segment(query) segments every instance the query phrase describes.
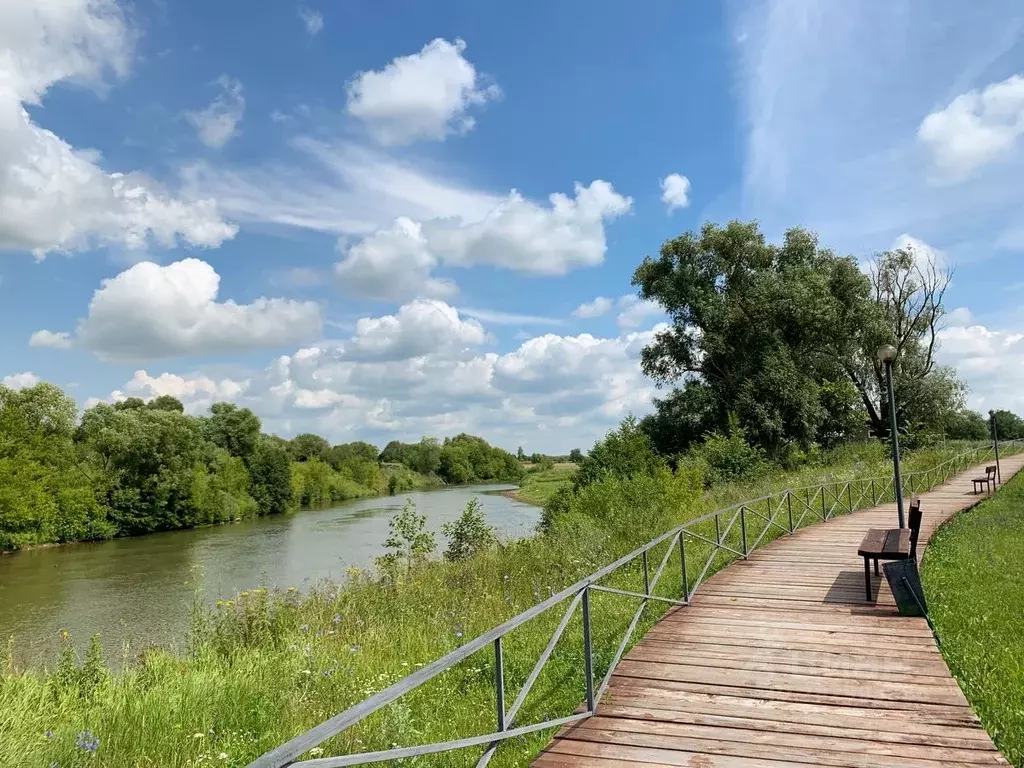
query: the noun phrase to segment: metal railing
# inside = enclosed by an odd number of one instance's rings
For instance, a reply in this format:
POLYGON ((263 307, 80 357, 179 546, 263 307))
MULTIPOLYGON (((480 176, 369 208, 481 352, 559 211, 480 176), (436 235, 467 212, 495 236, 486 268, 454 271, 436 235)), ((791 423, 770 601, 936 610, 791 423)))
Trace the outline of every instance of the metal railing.
MULTIPOLYGON (((581 721, 593 715, 651 600, 686 607, 721 555, 726 555, 719 565, 737 558, 746 558, 763 543, 795 532, 806 524, 828 520, 836 515, 896 500, 892 476, 850 479, 800 488, 789 488, 751 500, 743 501, 685 522, 433 662, 253 761, 248 768, 280 768, 288 765, 309 768, 336 768, 421 756, 485 745, 476 768, 486 767, 500 745, 508 739, 581 721), (297 757, 349 728, 488 646, 493 648, 496 731, 440 743, 297 761, 297 757), (518 724, 516 718, 578 608, 581 612, 585 684, 585 710, 527 725, 518 724), (568 603, 551 637, 510 706, 506 709, 503 637, 568 599, 568 603), (641 600, 596 690, 590 593, 607 593, 641 600), (643 592, 607 586, 599 582, 639 560, 643 577, 643 592), (675 553, 679 559, 681 591, 678 599, 654 593, 675 553), (651 552, 667 544, 653 576, 650 570, 651 552), (689 578, 687 554, 698 565, 696 578, 689 578)), ((972 448, 930 469, 903 473, 903 491, 911 495, 942 484, 951 477, 993 455, 994 444, 972 448)), ((1024 440, 1000 441, 1003 457, 1024 447, 1024 440)))

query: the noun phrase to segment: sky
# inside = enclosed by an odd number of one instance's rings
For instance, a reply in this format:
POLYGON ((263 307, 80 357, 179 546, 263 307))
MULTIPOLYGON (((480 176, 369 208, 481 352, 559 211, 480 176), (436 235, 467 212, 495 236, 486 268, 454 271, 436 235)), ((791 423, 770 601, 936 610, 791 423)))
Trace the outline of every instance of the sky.
POLYGON ((171 394, 195 414, 224 399, 252 408, 278 435, 315 431, 335 442, 407 440, 470 431, 506 448, 555 453, 590 445, 628 414, 646 414, 659 391, 640 371, 639 354, 666 318, 629 285, 634 267, 664 241, 709 221, 756 218, 773 241, 798 224, 817 232, 823 245, 861 260, 908 243, 954 269, 939 361, 957 366, 975 409, 1024 407, 1024 5, 1000 0, 978 6, 950 0, 725 2, 433 2, 186 0, 0 0, 0 382, 18 388, 44 379, 62 387, 82 405, 171 394))

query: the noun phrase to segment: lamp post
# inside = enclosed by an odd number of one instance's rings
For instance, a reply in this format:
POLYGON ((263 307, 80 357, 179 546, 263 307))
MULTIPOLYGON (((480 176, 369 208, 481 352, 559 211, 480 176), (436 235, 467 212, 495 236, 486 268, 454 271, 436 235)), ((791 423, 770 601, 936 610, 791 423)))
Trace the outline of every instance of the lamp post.
POLYGON ((894 480, 899 529, 905 528, 905 521, 901 479, 899 445, 896 418, 896 412, 892 379, 892 366, 897 353, 896 347, 887 344, 880 347, 877 351, 877 359, 884 365, 886 372, 887 390, 889 405, 889 415, 894 471, 894 480))

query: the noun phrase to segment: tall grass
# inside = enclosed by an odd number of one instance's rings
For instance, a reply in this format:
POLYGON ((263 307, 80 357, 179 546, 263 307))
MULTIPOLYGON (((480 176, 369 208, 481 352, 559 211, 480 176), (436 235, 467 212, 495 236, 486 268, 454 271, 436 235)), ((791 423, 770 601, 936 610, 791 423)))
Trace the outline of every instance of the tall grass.
MULTIPOLYGON (((79 667, 66 659, 57 669, 16 669, 10 653, 0 681, 0 766, 239 766, 369 696, 681 522, 726 504, 782 488, 868 475, 884 476, 891 465, 879 445, 846 448, 799 470, 704 491, 700 478, 685 473, 604 481, 587 488, 546 535, 508 543, 460 563, 430 562, 396 583, 354 570, 344 584, 321 584, 310 591, 256 589, 241 593, 210 611, 197 610, 187 653, 178 656, 163 649, 126 650, 120 673, 112 674, 95 658, 79 667)), ((485 649, 321 746, 325 755, 452 739, 495 730, 494 659, 485 649)), ((584 698, 582 631, 578 611, 516 720, 524 724, 571 713, 584 698)), ((505 636, 506 707, 512 701, 562 615, 556 607, 505 636)), ((591 605, 596 674, 603 674, 638 603, 632 598, 593 592, 591 605)), ((551 732, 544 732, 506 742, 491 765, 522 766, 543 747, 551 732)), ((403 762, 405 766, 470 766, 476 762, 478 749, 403 762)), ((614 573, 604 584, 636 592, 643 588, 639 562, 614 573)), ((963 447, 907 456, 908 469, 935 465, 963 447)), ((667 569, 657 593, 678 596, 682 586, 679 567, 667 569)), ((688 545, 688 577, 692 581, 710 550, 688 545)), ((652 603, 640 626, 637 637, 658 618, 664 608, 652 603)), ((651 552, 653 570, 666 545, 651 552)), ((728 562, 719 556, 711 571, 728 562)))

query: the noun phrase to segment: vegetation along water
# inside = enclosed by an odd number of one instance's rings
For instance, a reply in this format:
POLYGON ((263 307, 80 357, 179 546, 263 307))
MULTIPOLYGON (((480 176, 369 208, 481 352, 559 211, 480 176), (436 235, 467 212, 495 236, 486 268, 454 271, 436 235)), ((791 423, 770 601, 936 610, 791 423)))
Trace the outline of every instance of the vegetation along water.
MULTIPOLYGON (((767 243, 755 223, 732 222, 675 237, 639 266, 633 278, 641 298, 659 303, 671 321, 640 355, 644 372, 668 388, 644 419, 626 418, 587 452, 560 457, 514 455, 469 435, 375 447, 360 442, 334 446, 312 434, 285 439, 263 434, 255 413, 220 403, 203 416, 186 415, 174 398, 97 405, 78 418, 72 401, 51 385, 0 391, 0 534, 4 548, 143 534, 263 515, 268 522, 180 536, 175 540, 245 542, 247 530, 266 530, 261 546, 288 548, 290 537, 350 514, 342 511, 282 517, 301 507, 327 507, 355 496, 399 492, 430 483, 522 482, 521 495, 544 504, 535 535, 501 539, 487 510, 494 499, 460 497, 461 513, 443 523, 427 497, 396 498, 386 531, 380 526, 375 564, 302 589, 250 587, 192 612, 185 646, 123 647, 113 672, 101 641, 81 654, 68 636, 56 661, 26 664, 12 645, 0 678, 0 765, 237 766, 356 703, 683 520, 772 489, 890 473, 885 375, 874 353, 883 342, 895 345, 895 408, 909 471, 931 467, 990 435, 985 419, 965 407, 966 390, 954 370, 939 365, 935 355, 949 276, 925 255, 899 250, 878 255, 866 265, 822 247, 809 231, 791 229, 780 244, 767 243)), ((483 733, 493 727, 493 659, 482 652, 306 756, 369 750, 483 733)), ((579 622, 571 624, 522 711, 523 722, 572 712, 584 696, 579 622)), ((559 617, 546 614, 505 638, 505 670, 510 691, 523 681, 559 617)), ((635 604, 603 593, 592 600, 597 672, 606 667, 635 604)), ((508 742, 491 765, 522 766, 544 745, 547 733, 508 742)), ((1024 421, 1006 410, 993 416, 1003 437, 1024 437, 1024 421)), ((478 755, 467 753, 420 759, 421 766, 471 766, 478 755)), ((636 591, 642 582, 638 568, 624 570, 614 585, 636 591)), ((75 601, 106 600, 70 583, 75 601)), ((650 610, 639 634, 658 617, 650 610)), ((52 552, 55 561, 78 550, 52 552)))

